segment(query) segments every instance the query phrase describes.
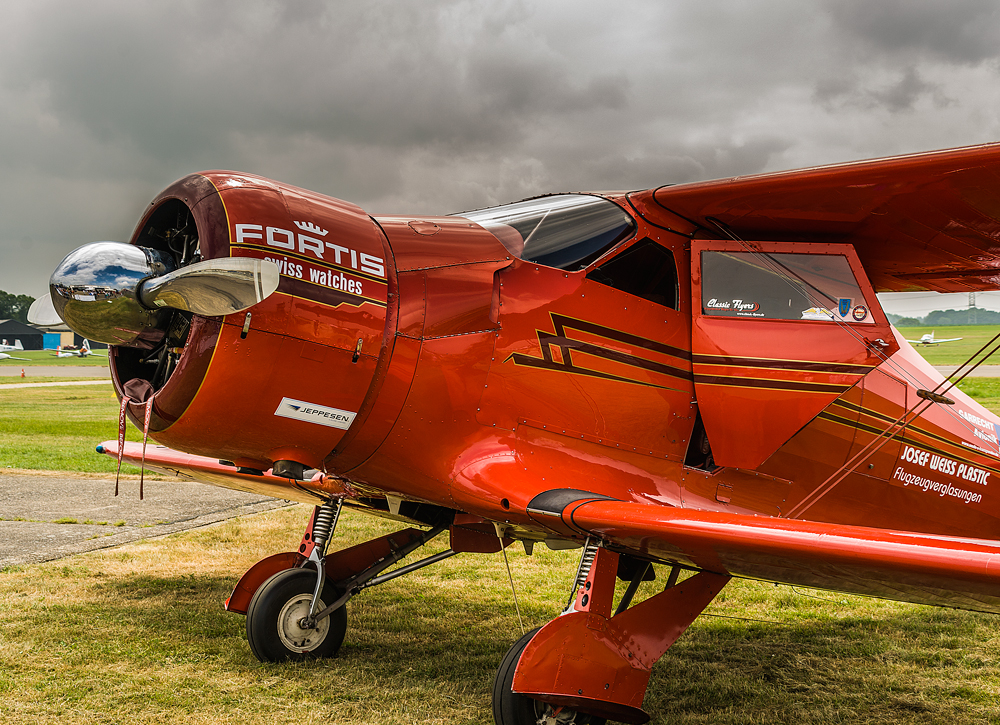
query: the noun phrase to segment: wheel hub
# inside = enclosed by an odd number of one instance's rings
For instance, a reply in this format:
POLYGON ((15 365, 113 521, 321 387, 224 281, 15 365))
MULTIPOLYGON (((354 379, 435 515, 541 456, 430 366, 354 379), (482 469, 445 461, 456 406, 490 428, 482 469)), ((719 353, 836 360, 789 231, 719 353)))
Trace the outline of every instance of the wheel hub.
POLYGON ((570 710, 562 707, 554 708, 551 704, 535 701, 535 713, 537 717, 537 725, 572 725, 578 722, 577 717, 578 713, 574 710, 570 710))
MULTIPOLYGON (((289 650, 297 652, 309 652, 317 648, 325 639, 329 631, 330 625, 329 617, 318 622, 314 622, 312 626, 307 626, 311 600, 311 595, 303 593, 292 597, 282 608, 278 617, 277 626, 279 639, 289 650)), ((326 607, 323 602, 319 601, 316 606, 320 609, 326 607)))

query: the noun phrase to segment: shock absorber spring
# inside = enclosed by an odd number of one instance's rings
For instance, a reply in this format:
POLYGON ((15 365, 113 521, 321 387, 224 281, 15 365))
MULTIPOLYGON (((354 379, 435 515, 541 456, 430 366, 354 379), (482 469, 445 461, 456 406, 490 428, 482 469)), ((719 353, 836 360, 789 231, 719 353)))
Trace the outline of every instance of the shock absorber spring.
POLYGON ((330 499, 317 508, 313 525, 312 535, 314 543, 321 553, 325 554, 326 548, 336 527, 343 503, 343 499, 330 499))
POLYGON ((600 541, 588 536, 585 542, 582 551, 577 573, 565 612, 572 611, 576 593, 579 588, 585 584, 596 557, 597 551, 600 545, 600 541))
POLYGON ((592 541, 591 537, 588 537, 584 545, 579 564, 576 579, 574 585, 574 589, 584 585, 588 577, 597 553, 599 546, 597 541, 592 541))

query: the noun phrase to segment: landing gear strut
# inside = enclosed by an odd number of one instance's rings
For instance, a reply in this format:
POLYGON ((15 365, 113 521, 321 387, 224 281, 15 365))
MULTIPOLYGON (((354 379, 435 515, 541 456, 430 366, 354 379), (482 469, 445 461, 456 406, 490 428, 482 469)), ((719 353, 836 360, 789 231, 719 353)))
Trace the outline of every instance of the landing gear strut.
POLYGON ((304 560, 299 565, 313 564, 315 571, 304 568, 287 569, 274 574, 256 590, 247 610, 246 632, 251 649, 256 657, 263 661, 279 661, 309 657, 330 657, 336 655, 345 636, 347 623, 346 607, 342 604, 321 617, 316 616, 319 611, 327 609, 327 603, 339 602, 342 593, 326 582, 326 550, 338 522, 342 507, 342 499, 333 499, 316 508, 300 548, 304 560))
POLYGON ((493 706, 496 725, 513 725, 586 723, 603 725, 607 719, 640 725, 650 720, 641 707, 653 665, 714 598, 728 581, 730 576, 703 571, 678 584, 674 572, 667 580, 667 589, 634 606, 628 606, 646 573, 646 566, 635 567, 633 580, 615 613, 611 613, 620 556, 591 538, 585 544, 569 605, 562 615, 518 641, 503 660, 494 684, 493 706))
POLYGON ((449 528, 452 517, 427 531, 409 528, 327 555, 327 549, 339 519, 342 501, 330 500, 315 509, 298 551, 274 555, 257 563, 240 580, 226 604, 227 611, 247 614, 246 631, 251 650, 259 660, 272 662, 311 657, 331 657, 336 655, 344 639, 347 625, 346 603, 359 592, 452 556, 457 552, 449 549, 387 573, 383 572, 449 528))

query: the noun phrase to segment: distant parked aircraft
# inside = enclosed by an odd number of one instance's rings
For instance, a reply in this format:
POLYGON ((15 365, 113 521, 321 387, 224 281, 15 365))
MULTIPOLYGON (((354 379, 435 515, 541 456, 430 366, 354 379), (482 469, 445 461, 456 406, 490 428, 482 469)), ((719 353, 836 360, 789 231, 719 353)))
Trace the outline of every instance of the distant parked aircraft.
POLYGON ((928 345, 933 345, 941 343, 956 341, 963 339, 963 338, 936 339, 934 336, 934 330, 932 332, 921 336, 920 340, 911 340, 907 339, 907 341, 913 344, 928 345))
MULTIPOLYGON (((9 354, 0 352, 0 360, 10 359, 26 361, 31 360, 27 358, 21 358, 12 356, 9 354)), ((17 348, 6 348, 9 349, 19 349, 17 348)))
POLYGON ((13 345, 9 345, 6 339, 3 339, 0 345, 0 351, 19 350, 24 350, 22 343, 19 339, 15 341, 13 345))
POLYGON ((82 345, 79 349, 61 346, 57 347, 55 356, 60 358, 77 357, 86 357, 92 355, 101 355, 101 353, 97 353, 91 350, 89 341, 85 339, 82 345))

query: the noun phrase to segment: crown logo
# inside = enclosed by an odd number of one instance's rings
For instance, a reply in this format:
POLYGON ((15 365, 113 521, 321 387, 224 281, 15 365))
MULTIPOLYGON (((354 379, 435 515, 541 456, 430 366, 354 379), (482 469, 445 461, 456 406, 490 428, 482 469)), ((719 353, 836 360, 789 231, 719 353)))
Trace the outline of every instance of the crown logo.
POLYGON ((317 234, 317 235, 325 237, 329 232, 319 227, 311 222, 306 222, 294 221, 294 223, 300 230, 317 234))

